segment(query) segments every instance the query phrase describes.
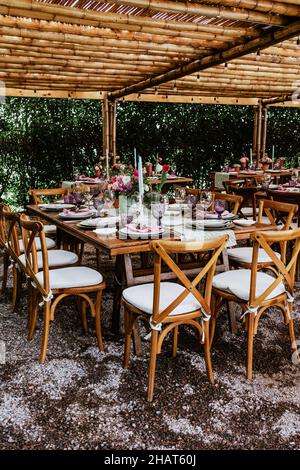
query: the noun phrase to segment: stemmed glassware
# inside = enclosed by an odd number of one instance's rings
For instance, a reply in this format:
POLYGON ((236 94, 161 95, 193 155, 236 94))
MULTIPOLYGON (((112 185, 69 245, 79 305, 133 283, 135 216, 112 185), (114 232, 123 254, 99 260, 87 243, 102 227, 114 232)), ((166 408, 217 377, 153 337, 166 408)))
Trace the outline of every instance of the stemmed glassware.
POLYGON ((218 217, 220 220, 223 213, 225 210, 225 201, 217 199, 215 202, 215 206, 214 207, 215 211, 218 215, 218 217))
POLYGON ((99 217, 103 208, 104 204, 104 199, 102 197, 98 197, 93 199, 93 205, 97 212, 97 216, 99 217))
POLYGON ((78 211, 80 208, 84 203, 85 197, 85 193, 77 191, 75 191, 72 193, 74 198, 77 209, 78 211))
POLYGON ((153 217, 158 220, 158 226, 161 227, 161 221, 165 213, 166 208, 166 204, 161 202, 162 203, 152 204, 151 208, 153 217))
POLYGON ((204 211, 207 211, 210 206, 211 206, 212 200, 212 193, 209 191, 202 191, 200 195, 200 201, 199 201, 201 206, 203 207, 204 211))
POLYGON ((185 202, 186 196, 186 190, 185 188, 178 187, 175 191, 175 200, 176 204, 183 204, 185 202))

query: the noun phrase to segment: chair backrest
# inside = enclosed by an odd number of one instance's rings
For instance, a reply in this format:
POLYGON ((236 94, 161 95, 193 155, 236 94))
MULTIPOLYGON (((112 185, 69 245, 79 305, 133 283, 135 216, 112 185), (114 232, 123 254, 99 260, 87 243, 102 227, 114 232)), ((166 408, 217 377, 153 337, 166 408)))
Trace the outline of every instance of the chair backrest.
POLYGON ((260 199, 259 202, 258 223, 262 223, 262 218, 264 215, 268 217, 269 220, 272 225, 277 225, 281 224, 283 230, 289 230, 291 227, 291 223, 297 212, 298 208, 297 204, 293 204, 276 201, 269 199, 260 199))
POLYGON ((275 201, 285 203, 296 204, 298 209, 297 208, 298 226, 300 226, 300 193, 294 192, 294 193, 287 191, 288 192, 272 190, 267 190, 267 196, 271 199, 275 201))
POLYGON ((253 241, 253 252, 251 272, 251 278, 250 291, 249 306, 256 309, 274 290, 282 281, 285 284, 286 290, 291 296, 293 293, 295 278, 296 266, 300 248, 300 228, 294 230, 257 232, 252 234, 251 237, 253 241), (272 260, 278 273, 278 275, 265 291, 258 297, 256 297, 256 293, 258 266, 258 262, 259 248, 263 248, 267 254, 272 260), (278 257, 271 247, 274 243, 286 243, 294 240, 294 245, 291 258, 288 263, 278 257))
POLYGON ((34 204, 39 204, 42 202, 42 198, 55 198, 55 196, 64 196, 68 194, 69 190, 65 188, 53 188, 49 189, 31 189, 27 192, 32 198, 34 204))
POLYGON ((242 196, 238 195, 231 194, 215 193, 215 195, 214 199, 217 200, 222 200, 226 202, 228 206, 229 211, 230 211, 235 214, 237 214, 242 204, 243 198, 242 196))
POLYGON ((212 282, 218 258, 224 248, 228 239, 228 235, 224 235, 216 239, 202 242, 183 242, 159 240, 151 242, 151 249, 155 252, 154 263, 154 287, 153 308, 152 323, 159 324, 191 293, 200 304, 202 312, 208 316, 210 315, 210 302, 211 298, 212 282), (161 312, 159 311, 161 272, 162 263, 168 266, 185 289, 178 297, 161 312), (210 252, 212 253, 207 263, 204 267, 199 267, 199 274, 191 281, 175 262, 171 255, 186 253, 203 253, 210 252), (199 293, 199 286, 202 280, 206 277, 204 296, 199 293))
POLYGON ((5 248, 6 241, 6 234, 4 217, 4 213, 8 212, 12 212, 11 211, 8 205, 1 203, 0 206, 0 247, 1 249, 5 248))
POLYGON ((24 249, 26 268, 26 272, 34 284, 41 294, 43 298, 48 296, 50 290, 49 273, 48 254, 45 234, 42 222, 30 220, 26 215, 22 214, 20 217, 20 226, 21 226, 24 249), (38 238, 40 241, 40 251, 42 255, 43 269, 43 286, 41 285, 36 276, 39 270, 38 266, 36 242, 38 238))
POLYGON ((20 214, 11 212, 9 208, 9 210, 3 210, 2 215, 3 225, 4 239, 5 243, 3 248, 8 252, 10 256, 14 263, 20 265, 19 257, 21 253, 18 230, 20 233, 20 214))
MULTIPOLYGON (((259 204, 258 223, 262 223, 264 215, 268 217, 271 225, 278 225, 278 229, 285 231, 291 229, 291 225, 292 221, 296 214, 298 209, 296 204, 289 204, 275 201, 268 199, 260 199, 259 204)), ((279 242, 281 255, 283 261, 284 263, 286 259, 287 243, 286 239, 279 242)))

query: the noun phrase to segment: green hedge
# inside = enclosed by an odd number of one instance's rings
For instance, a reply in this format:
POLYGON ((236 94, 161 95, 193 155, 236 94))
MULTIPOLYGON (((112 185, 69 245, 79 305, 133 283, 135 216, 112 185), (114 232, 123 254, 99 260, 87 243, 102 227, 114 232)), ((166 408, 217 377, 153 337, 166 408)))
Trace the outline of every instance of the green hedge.
MULTIPOLYGON (((5 103, 0 105, 0 197, 15 206, 22 206, 28 202, 27 193, 28 188, 56 187, 62 179, 69 179, 78 173, 93 174, 93 167, 102 151, 102 126, 101 107, 99 101, 64 100, 25 98, 7 98, 5 103)), ((247 107, 211 105, 183 105, 121 102, 118 107, 118 128, 117 141, 118 151, 122 161, 132 161, 134 146, 145 160, 155 160, 158 153, 167 162, 176 164, 178 173, 195 178, 195 184, 206 185, 208 171, 220 169, 220 165, 237 162, 244 148, 249 149, 252 138, 253 109, 247 107)), ((274 107, 270 112, 268 130, 268 149, 274 143, 276 150, 276 156, 286 156, 291 162, 298 163, 297 155, 300 150, 299 122, 300 110, 274 107)))

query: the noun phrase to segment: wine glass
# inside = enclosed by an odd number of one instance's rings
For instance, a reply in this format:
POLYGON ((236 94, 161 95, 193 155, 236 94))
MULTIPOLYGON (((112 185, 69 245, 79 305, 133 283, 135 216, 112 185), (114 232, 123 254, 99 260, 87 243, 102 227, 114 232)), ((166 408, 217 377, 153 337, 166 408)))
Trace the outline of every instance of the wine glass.
POLYGON ((161 222, 162 218, 164 215, 165 214, 166 206, 164 203, 160 203, 156 204, 152 204, 151 210, 152 208, 152 213, 155 219, 157 219, 159 228, 161 226, 161 222))
POLYGON ((78 210, 80 210, 81 205, 83 205, 85 198, 85 194, 82 192, 76 191, 72 193, 74 198, 77 209, 78 210))
POLYGON ((222 215, 222 214, 225 210, 225 201, 217 199, 215 202, 214 208, 216 213, 218 214, 218 218, 220 219, 222 215))
POLYGON ((104 206, 104 199, 99 197, 93 199, 93 205, 97 212, 97 216, 99 217, 104 206))
POLYGON ((175 202, 178 204, 180 204, 184 203, 186 196, 186 189, 181 187, 177 187, 175 191, 175 202))
POLYGON ((204 211, 208 211, 207 210, 210 206, 212 202, 212 193, 209 191, 202 191, 200 195, 200 203, 203 208, 204 208, 204 211))

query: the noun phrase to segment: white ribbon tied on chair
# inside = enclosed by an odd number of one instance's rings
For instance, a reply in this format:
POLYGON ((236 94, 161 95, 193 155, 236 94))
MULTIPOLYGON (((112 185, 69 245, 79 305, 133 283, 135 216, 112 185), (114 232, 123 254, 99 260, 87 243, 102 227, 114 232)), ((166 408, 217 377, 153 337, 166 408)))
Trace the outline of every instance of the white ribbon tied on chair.
POLYGON ((48 294, 45 296, 43 296, 43 300, 40 304, 39 302, 39 306, 43 306, 45 302, 47 303, 52 301, 50 300, 52 300, 54 296, 51 290, 50 290, 48 294))
POLYGON ((153 318, 151 315, 150 320, 150 326, 152 330, 161 331, 162 327, 162 323, 158 323, 158 324, 153 323, 153 318))
POLYGON ((241 315, 240 320, 242 320, 247 314, 251 313, 255 314, 254 315, 255 318, 258 312, 259 307, 254 307, 248 306, 247 310, 241 315))
POLYGON ((289 321, 291 318, 291 314, 289 304, 293 304, 294 300, 295 300, 291 293, 287 291, 286 294, 287 292, 287 296, 286 303, 287 301, 286 307, 288 315, 289 321))

